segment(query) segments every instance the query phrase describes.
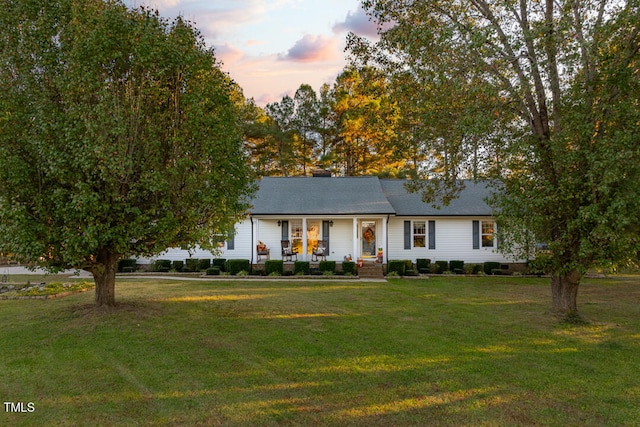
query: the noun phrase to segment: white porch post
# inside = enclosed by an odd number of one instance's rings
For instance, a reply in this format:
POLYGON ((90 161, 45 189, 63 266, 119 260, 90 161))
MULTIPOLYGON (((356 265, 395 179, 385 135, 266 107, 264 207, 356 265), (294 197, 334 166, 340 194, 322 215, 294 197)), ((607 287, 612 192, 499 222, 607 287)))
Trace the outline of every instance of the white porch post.
POLYGON ((382 227, 381 240, 378 244, 378 248, 375 249, 377 250, 379 248, 383 248, 383 258, 382 263, 386 263, 388 245, 387 244, 388 223, 385 217, 381 217, 382 227))
POLYGON ((359 258, 360 254, 359 251, 358 230, 358 218, 354 217, 353 220, 353 247, 352 260, 355 261, 359 258))
POLYGON ((251 221, 252 225, 252 239, 253 245, 251 249, 252 253, 252 262, 258 263, 257 262, 257 255, 258 233, 258 227, 259 219, 254 219, 251 221))
POLYGON ((307 218, 303 216, 302 221, 302 253, 302 261, 307 261, 307 250, 308 246, 307 233, 307 218))

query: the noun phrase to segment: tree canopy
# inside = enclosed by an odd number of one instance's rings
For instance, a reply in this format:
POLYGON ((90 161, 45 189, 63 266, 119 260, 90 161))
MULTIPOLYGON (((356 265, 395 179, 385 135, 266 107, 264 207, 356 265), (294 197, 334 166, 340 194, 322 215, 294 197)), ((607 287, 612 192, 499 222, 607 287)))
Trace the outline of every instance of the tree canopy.
POLYGON ((284 96, 281 101, 268 104, 264 110, 265 117, 256 115, 251 125, 247 127, 247 136, 256 135, 255 130, 262 129, 261 138, 249 140, 248 149, 258 173, 262 175, 308 175, 310 171, 318 167, 329 169, 336 174, 349 176, 379 174, 392 174, 404 168, 404 159, 394 155, 392 143, 395 137, 394 130, 398 117, 385 76, 373 68, 346 67, 338 77, 333 85, 326 84, 322 86, 318 95, 308 84, 301 84, 294 97, 284 96))
POLYGON ((214 236, 228 234, 245 210, 252 179, 245 157, 237 107, 232 102, 233 86, 228 76, 221 72, 212 50, 206 47, 197 29, 180 17, 170 23, 148 8, 128 9, 119 1, 88 0, 0 1, 0 88, 0 250, 48 268, 83 268, 92 272, 96 280, 96 304, 115 305, 114 285, 116 261, 123 256, 156 254, 170 247, 212 246, 214 236))
POLYGON ((638 140, 640 80, 640 3, 636 0, 545 0, 539 1, 517 0, 418 0, 412 1, 366 0, 361 3, 380 27, 380 42, 372 43, 351 34, 350 47, 355 62, 380 68, 392 82, 403 121, 398 133, 406 136, 403 147, 428 156, 421 164, 420 176, 428 178, 424 194, 430 198, 451 198, 459 189, 460 178, 495 178, 501 190, 495 202, 502 230, 502 248, 530 253, 534 241, 548 244, 554 311, 568 315, 575 314, 578 285, 584 272, 595 265, 625 262, 636 256, 640 239, 640 144, 638 140))

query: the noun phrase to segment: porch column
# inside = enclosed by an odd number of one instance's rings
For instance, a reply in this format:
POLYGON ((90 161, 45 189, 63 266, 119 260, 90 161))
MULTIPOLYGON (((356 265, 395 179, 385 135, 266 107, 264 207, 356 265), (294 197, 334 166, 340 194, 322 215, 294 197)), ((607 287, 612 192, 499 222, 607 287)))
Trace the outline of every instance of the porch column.
POLYGON ((257 264, 257 255, 258 233, 258 227, 259 219, 251 218, 252 230, 251 229, 252 234, 251 261, 252 263, 256 262, 257 264))
POLYGON ((388 228, 388 224, 386 216, 381 218, 382 225, 381 240, 378 244, 378 248, 376 248, 376 250, 379 248, 383 248, 383 258, 382 262, 386 264, 388 246, 387 242, 388 228))
POLYGON ((302 241, 302 261, 307 261, 308 244, 307 227, 307 218, 303 216, 302 221, 302 228, 303 232, 302 241))
POLYGON ((353 245, 352 260, 355 262, 360 255, 359 251, 358 228, 358 218, 353 217, 353 245))

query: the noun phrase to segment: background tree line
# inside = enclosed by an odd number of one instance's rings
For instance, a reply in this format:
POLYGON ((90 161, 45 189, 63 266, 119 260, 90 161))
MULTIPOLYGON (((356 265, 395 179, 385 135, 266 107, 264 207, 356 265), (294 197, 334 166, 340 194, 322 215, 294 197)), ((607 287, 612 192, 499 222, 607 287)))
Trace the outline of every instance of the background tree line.
POLYGON ((344 69, 333 85, 324 84, 317 93, 309 84, 302 84, 292 96, 284 96, 281 101, 268 104, 265 108, 258 107, 253 100, 244 100, 241 107, 246 146, 251 164, 258 175, 304 176, 310 174, 313 169, 320 168, 331 170, 334 175, 352 176, 367 175, 406 176, 415 165, 405 161, 405 151, 397 148, 396 141, 400 117, 397 103, 393 100, 388 80, 380 71, 370 67, 349 66, 344 69))
POLYGON ((455 118, 459 107, 477 111, 480 117, 493 99, 479 88, 467 87, 463 88, 445 84, 432 88, 433 99, 426 99, 421 95, 418 81, 406 74, 391 75, 376 67, 351 65, 345 68, 332 85, 324 84, 317 93, 309 84, 302 84, 292 96, 284 96, 281 101, 268 104, 263 108, 256 105, 253 99, 244 99, 239 86, 237 101, 240 108, 246 148, 251 164, 259 176, 306 176, 315 168, 327 169, 337 176, 375 175, 396 178, 437 176, 441 173, 449 174, 452 179, 487 177, 499 156, 500 141, 504 134, 497 125, 491 135, 481 137, 494 143, 492 147, 480 144, 479 129, 491 119, 461 123, 455 118), (448 144, 455 140, 455 145, 469 148, 465 154, 448 144))

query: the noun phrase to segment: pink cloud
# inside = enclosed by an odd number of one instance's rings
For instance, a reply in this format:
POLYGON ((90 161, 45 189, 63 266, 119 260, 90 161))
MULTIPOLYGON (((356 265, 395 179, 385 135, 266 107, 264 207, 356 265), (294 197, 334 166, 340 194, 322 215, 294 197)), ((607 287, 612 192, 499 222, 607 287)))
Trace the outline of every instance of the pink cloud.
POLYGON ((335 38, 319 35, 306 35, 296 42, 293 47, 289 49, 286 55, 279 55, 280 60, 306 63, 315 62, 330 61, 336 59, 337 52, 339 51, 338 44, 335 38))
POLYGON ((360 7, 354 12, 349 12, 345 18, 345 20, 337 23, 332 28, 335 33, 351 32, 357 35, 366 37, 375 40, 379 39, 378 30, 386 31, 396 25, 392 22, 385 22, 380 26, 376 20, 367 14, 365 10, 360 7))
POLYGON ((252 39, 247 41, 246 40, 245 46, 250 46, 248 47, 255 46, 264 45, 265 43, 264 41, 252 39))
POLYGON ((344 21, 336 23, 333 27, 333 31, 337 33, 342 32, 352 32, 358 35, 372 37, 377 37, 377 25, 366 13, 362 8, 358 8, 356 12, 348 12, 348 13, 344 21))
POLYGON ((224 43, 226 44, 219 45, 215 47, 215 55, 217 59, 228 65, 235 63, 241 60, 244 56, 244 52, 241 50, 228 43, 224 43))

